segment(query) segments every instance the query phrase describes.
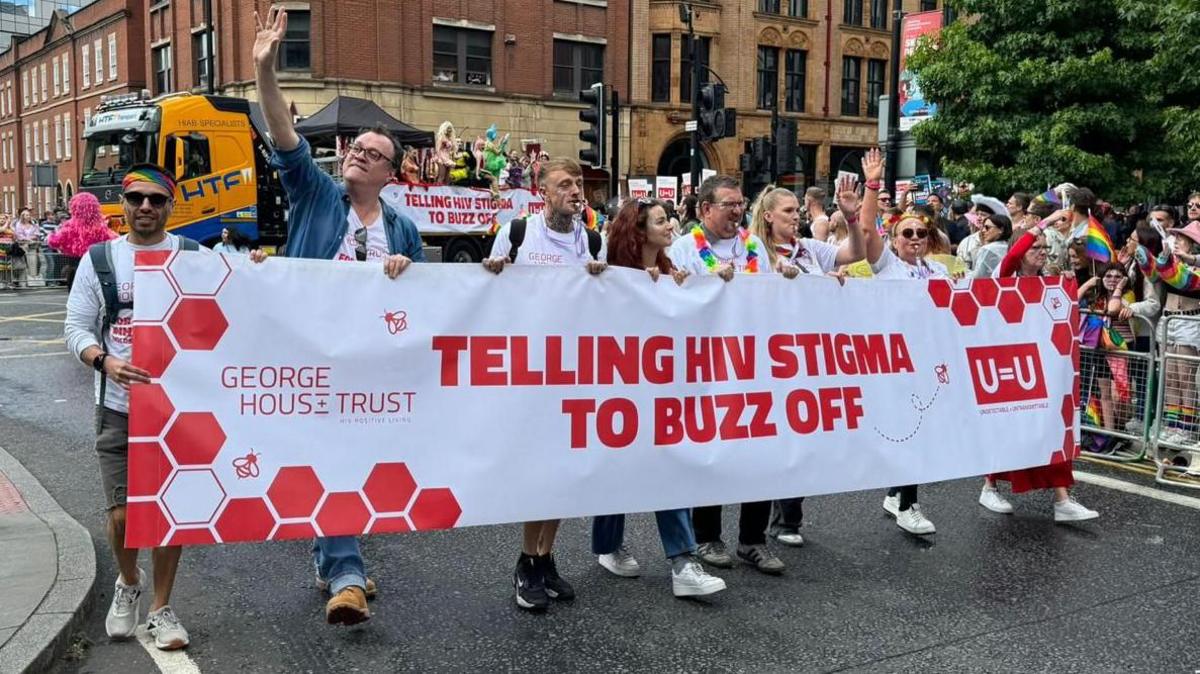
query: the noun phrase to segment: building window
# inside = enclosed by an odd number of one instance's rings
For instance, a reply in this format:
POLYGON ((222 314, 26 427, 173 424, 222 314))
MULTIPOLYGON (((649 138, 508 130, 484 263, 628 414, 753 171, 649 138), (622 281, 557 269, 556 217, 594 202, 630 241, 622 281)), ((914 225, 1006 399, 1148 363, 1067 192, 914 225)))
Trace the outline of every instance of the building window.
POLYGON ((33 137, 33 144, 32 161, 36 162, 40 161, 39 124, 34 120, 32 123, 33 137))
POLYGON ((86 89, 86 88, 90 87, 90 48, 87 44, 81 46, 82 76, 82 88, 86 89))
POLYGON ((279 69, 284 70, 309 70, 311 66, 311 13, 307 11, 289 11, 286 32, 280 46, 279 55, 279 69))
POLYGON ((52 59, 53 96, 57 97, 61 95, 61 87, 60 64, 57 56, 52 59))
POLYGON ((71 95, 71 90, 70 86, 71 74, 69 52, 62 55, 62 71, 63 91, 64 95, 71 95))
POLYGON ((492 86, 491 49, 493 34, 487 31, 453 28, 435 25, 433 40, 433 82, 477 86, 492 86))
POLYGON ((70 112, 65 112, 63 119, 63 131, 64 157, 68 160, 72 159, 73 134, 72 121, 72 116, 70 112))
MULTIPOLYGON (((688 104, 692 103, 692 76, 691 39, 682 39, 681 44, 680 102, 688 104)), ((698 49, 701 63, 700 86, 709 82, 709 74, 707 69, 710 63, 711 37, 700 37, 698 49)))
POLYGON ((781 0, 758 0, 758 11, 765 13, 776 14, 781 13, 781 0))
POLYGON ((802 50, 787 50, 785 57, 785 95, 786 99, 785 108, 788 112, 803 112, 805 108, 805 96, 807 52, 802 50))
POLYGON ((553 91, 560 93, 575 93, 603 80, 604 49, 602 45, 561 40, 553 40, 553 91))
POLYGON ((117 51, 117 37, 115 33, 108 34, 108 80, 116 80, 118 76, 117 51))
POLYGON ((29 126, 24 126, 24 156, 26 164, 30 164, 32 159, 31 148, 31 131, 29 126))
POLYGON ((54 138, 55 160, 61 160, 63 155, 63 138, 62 119, 60 115, 56 115, 54 121, 54 138))
POLYGON ((98 87, 103 81, 104 68, 103 47, 100 39, 96 39, 93 43, 93 55, 95 63, 95 74, 94 81, 98 87))
POLYGON ((793 17, 806 18, 808 15, 808 0, 787 0, 788 4, 788 14, 793 17))
POLYGON ((44 103, 49 100, 48 72, 48 65, 44 62, 40 64, 39 71, 40 71, 41 93, 41 99, 44 103))
POLYGON ((23 109, 30 107, 30 92, 28 84, 29 82, 28 71, 22 71, 22 78, 23 100, 23 109))
POLYGON ((668 102, 670 98, 671 43, 671 36, 667 34, 654 34, 652 40, 651 101, 656 102, 668 102))
POLYGON ((172 60, 171 45, 167 44, 152 50, 152 60, 155 74, 154 77, 155 94, 162 94, 172 91, 172 60))
POLYGON ((870 24, 872 28, 886 30, 888 25, 888 0, 871 0, 871 11, 870 24))
POLYGON ((844 0, 843 23, 853 25, 863 26, 863 0, 844 0))
POLYGON ((50 158, 50 127, 48 119, 42 119, 42 151, 41 156, 43 161, 48 162, 50 158))
POLYGON ((937 0, 920 0, 920 4, 919 7, 920 11, 932 11, 938 9, 937 4, 937 0))
POLYGON ((842 115, 851 116, 860 116, 860 95, 861 67, 862 59, 855 57, 843 57, 842 82, 842 115))
POLYGON ((207 88, 209 84, 211 61, 209 57, 208 47, 209 45, 207 32, 203 32, 192 35, 192 52, 194 56, 193 79, 195 86, 203 88, 207 88))
POLYGON ((879 99, 885 92, 885 80, 887 69, 887 60, 870 59, 868 63, 867 86, 867 103, 868 117, 879 117, 879 99))
POLYGON ((774 109, 778 104, 778 65, 779 49, 774 47, 767 47, 759 46, 757 52, 757 109, 774 109))

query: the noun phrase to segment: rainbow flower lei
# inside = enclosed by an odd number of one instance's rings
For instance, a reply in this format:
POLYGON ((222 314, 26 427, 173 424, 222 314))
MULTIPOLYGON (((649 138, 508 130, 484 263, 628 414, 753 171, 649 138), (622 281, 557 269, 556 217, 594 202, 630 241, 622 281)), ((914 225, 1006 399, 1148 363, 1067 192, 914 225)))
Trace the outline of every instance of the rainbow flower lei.
MULTIPOLYGON (((699 225, 692 227, 691 233, 696 245, 699 256, 710 273, 715 273, 720 262, 699 225)), ((745 273, 758 273, 758 243, 752 239, 749 231, 744 228, 739 228, 739 236, 747 252, 745 273)))

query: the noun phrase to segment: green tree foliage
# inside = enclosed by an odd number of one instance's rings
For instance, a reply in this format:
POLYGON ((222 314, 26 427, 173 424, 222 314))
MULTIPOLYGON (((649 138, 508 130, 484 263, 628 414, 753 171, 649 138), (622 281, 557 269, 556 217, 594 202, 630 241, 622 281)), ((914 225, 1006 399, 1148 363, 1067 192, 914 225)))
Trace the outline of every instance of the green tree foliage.
POLYGON ((1114 203, 1131 203, 1157 197, 1177 197, 1196 187, 1200 151, 1200 0, 947 0, 963 19, 944 29, 938 39, 923 42, 907 62, 919 78, 925 97, 939 104, 939 115, 913 129, 918 143, 940 157, 945 175, 975 183, 978 190, 1002 196, 1016 190, 1037 190, 1065 181, 1087 186, 1114 203))

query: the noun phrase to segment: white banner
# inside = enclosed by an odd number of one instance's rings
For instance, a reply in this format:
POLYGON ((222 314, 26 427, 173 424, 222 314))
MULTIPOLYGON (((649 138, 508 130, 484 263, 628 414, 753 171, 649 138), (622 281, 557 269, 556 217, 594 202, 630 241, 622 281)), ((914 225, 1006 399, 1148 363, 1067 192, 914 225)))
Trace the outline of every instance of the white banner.
POLYGON ((629 269, 611 268, 595 278, 581 268, 509 267, 497 277, 474 265, 415 265, 392 282, 374 265, 274 258, 255 266, 242 256, 142 253, 135 274, 134 361, 155 379, 131 390, 128 538, 130 545, 191 544, 403 531, 731 503, 931 482, 1069 460, 1077 451, 1077 393, 1073 393, 1073 288, 1037 278, 968 283, 830 279, 740 275, 728 284, 714 277, 690 277, 682 287, 629 269))
POLYGON ((642 179, 628 179, 627 183, 630 199, 650 198, 652 193, 652 186, 649 180, 642 179))
POLYGON ((670 176, 656 176, 656 198, 660 200, 676 203, 678 200, 678 178, 670 176))
POLYGON ((503 225, 516 218, 539 213, 544 203, 539 194, 526 189, 505 189, 500 191, 498 199, 494 199, 489 190, 445 185, 413 185, 403 183, 385 186, 380 196, 398 212, 410 218, 421 233, 488 233, 496 223, 503 225))

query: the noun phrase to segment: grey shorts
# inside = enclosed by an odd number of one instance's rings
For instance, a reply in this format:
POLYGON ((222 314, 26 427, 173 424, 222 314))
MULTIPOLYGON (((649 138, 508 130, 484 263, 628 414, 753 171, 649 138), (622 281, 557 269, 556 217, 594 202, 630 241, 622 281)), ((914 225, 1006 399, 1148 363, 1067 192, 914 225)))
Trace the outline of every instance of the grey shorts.
POLYGON ((125 505, 127 498, 128 456, 128 415, 101 406, 99 413, 101 415, 100 424, 95 446, 108 510, 125 505))

